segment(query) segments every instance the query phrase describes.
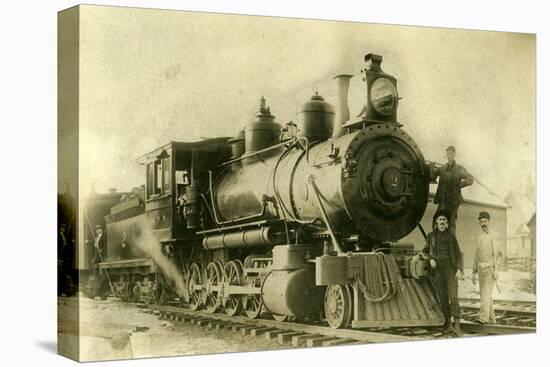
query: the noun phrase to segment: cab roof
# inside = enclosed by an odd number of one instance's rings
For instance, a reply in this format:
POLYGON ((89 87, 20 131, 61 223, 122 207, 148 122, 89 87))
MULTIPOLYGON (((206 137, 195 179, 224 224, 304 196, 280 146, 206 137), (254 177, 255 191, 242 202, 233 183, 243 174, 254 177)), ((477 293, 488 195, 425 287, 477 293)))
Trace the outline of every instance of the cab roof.
POLYGON ((182 142, 172 141, 159 147, 140 157, 136 161, 140 164, 146 164, 146 163, 157 159, 158 156, 164 151, 168 149, 175 150, 192 151, 196 151, 213 152, 218 150, 227 144, 227 141, 232 137, 218 137, 216 138, 209 138, 193 142, 182 142))

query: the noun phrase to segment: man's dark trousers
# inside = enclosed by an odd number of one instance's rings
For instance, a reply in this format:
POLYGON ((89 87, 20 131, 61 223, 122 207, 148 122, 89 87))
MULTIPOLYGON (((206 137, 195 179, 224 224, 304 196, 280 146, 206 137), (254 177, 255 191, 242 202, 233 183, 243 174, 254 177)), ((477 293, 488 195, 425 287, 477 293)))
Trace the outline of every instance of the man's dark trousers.
POLYGON ((460 318, 460 308, 458 298, 458 281, 455 277, 456 273, 456 268, 455 270, 447 259, 443 261, 438 261, 437 266, 433 274, 434 286, 435 284, 443 314, 448 320, 452 316, 456 318, 460 318))

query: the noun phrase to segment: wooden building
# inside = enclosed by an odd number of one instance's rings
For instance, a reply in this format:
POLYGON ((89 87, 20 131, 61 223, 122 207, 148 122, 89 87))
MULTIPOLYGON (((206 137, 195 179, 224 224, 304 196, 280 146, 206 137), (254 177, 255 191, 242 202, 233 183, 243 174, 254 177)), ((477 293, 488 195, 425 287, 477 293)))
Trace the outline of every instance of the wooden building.
MULTIPOLYGON (((479 235, 481 231, 478 220, 478 215, 480 211, 486 211, 490 213, 491 217, 491 229, 501 235, 501 248, 506 253, 507 215, 508 206, 504 201, 492 194, 487 190, 475 183, 473 185, 461 190, 465 201, 459 208, 456 230, 456 235, 464 255, 464 267, 468 269, 472 267, 476 247, 479 235)), ((427 208, 421 223, 422 226, 427 233, 432 231, 431 225, 437 206, 433 202, 435 191, 438 185, 431 185, 430 190, 430 201, 427 208)), ((413 243, 416 249, 421 249, 425 242, 420 230, 417 229, 399 242, 413 243)))

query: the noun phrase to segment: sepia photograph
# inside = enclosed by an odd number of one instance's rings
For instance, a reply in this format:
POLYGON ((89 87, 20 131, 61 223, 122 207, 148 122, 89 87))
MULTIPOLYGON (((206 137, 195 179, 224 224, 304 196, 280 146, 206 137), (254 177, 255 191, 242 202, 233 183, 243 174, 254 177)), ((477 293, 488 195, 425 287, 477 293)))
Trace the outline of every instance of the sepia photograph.
POLYGON ((537 271, 536 34, 526 33, 411 26, 362 22, 78 4, 57 13, 57 353, 76 361, 93 361, 405 342, 416 342, 537 333, 537 271))

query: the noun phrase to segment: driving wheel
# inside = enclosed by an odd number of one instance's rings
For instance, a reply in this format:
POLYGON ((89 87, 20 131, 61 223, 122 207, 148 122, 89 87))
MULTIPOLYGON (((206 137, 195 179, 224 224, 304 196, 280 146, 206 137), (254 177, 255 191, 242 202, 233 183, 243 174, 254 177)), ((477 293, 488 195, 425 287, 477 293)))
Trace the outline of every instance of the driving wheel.
POLYGON ((189 302, 191 310, 195 311, 199 309, 203 303, 203 294, 204 290, 203 281, 203 276, 200 267, 197 263, 192 263, 189 269, 189 280, 188 284, 189 294, 189 302))
MULTIPOLYGON (((225 282, 230 285, 241 285, 241 280, 243 275, 242 266, 235 261, 231 261, 226 264, 225 269, 225 282)), ((229 295, 224 292, 223 303, 225 311, 228 315, 233 316, 237 314, 241 311, 241 300, 239 295, 229 295)))

